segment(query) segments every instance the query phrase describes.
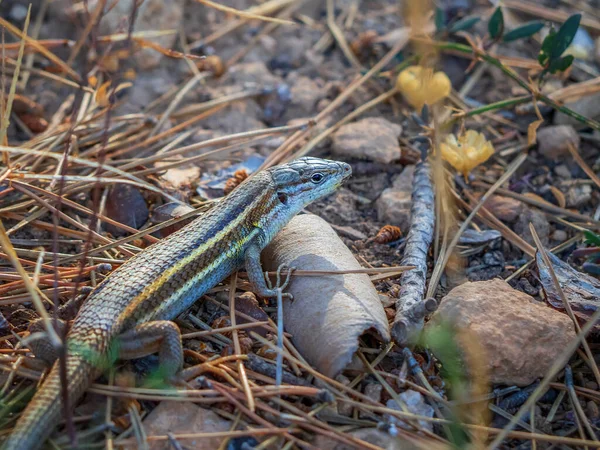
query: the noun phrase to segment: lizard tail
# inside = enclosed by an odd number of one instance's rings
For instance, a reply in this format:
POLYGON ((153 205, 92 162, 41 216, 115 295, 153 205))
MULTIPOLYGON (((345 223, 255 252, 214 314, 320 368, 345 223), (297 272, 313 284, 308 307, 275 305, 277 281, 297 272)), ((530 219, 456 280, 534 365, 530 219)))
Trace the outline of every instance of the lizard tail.
MULTIPOLYGON (((63 410, 62 403, 62 390, 61 386, 59 365, 57 361, 47 376, 43 384, 21 415, 12 433, 2 446, 2 450, 34 450, 42 447, 45 441, 53 431, 61 419, 63 410)), ((70 405, 74 404, 83 394, 92 381, 94 370, 93 365, 79 354, 75 353, 67 357, 67 374, 69 398, 70 405)))

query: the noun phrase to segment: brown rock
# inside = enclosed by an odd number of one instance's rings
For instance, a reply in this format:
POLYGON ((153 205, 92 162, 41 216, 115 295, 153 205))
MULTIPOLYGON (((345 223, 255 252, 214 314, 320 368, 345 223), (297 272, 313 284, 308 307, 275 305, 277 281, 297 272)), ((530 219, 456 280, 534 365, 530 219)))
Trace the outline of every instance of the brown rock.
POLYGON ((530 231, 529 224, 532 223, 543 245, 547 246, 549 242, 550 225, 544 213, 537 209, 524 208, 523 212, 520 214, 514 230, 518 235, 522 237, 525 241, 534 246, 535 244, 533 237, 530 231))
MULTIPOLYGON (((116 184, 111 190, 107 199, 106 206, 106 212, 107 216, 122 224, 138 229, 145 224, 149 217, 149 210, 142 194, 136 187, 125 184, 116 184)), ((127 232, 108 223, 105 228, 111 233, 116 236, 127 234, 127 232)))
POLYGON ((556 125, 542 128, 537 133, 538 149, 539 153, 548 158, 552 159, 556 159, 562 156, 569 155, 569 145, 572 145, 575 149, 579 149, 580 138, 575 129, 569 125, 556 125))
POLYGON ((498 195, 494 195, 486 201, 484 205, 486 209, 495 215, 500 221, 511 223, 517 220, 517 219, 522 212, 524 208, 523 204, 518 200, 508 197, 498 195))
MULTIPOLYGON (((192 403, 163 401, 144 419, 143 424, 147 436, 172 434, 213 432, 230 430, 231 422, 224 419, 209 410, 201 408, 192 403)), ((217 449, 225 438, 217 437, 213 438, 191 439, 181 443, 187 447, 202 450, 217 449)), ((149 441, 149 450, 167 450, 172 448, 170 441, 149 441)))
POLYGON ((382 118, 366 118, 357 122, 344 125, 334 134, 333 139, 332 152, 337 155, 362 159, 385 163, 389 163, 400 158, 401 154, 398 138, 402 131, 402 127, 387 120, 382 118))
POLYGON ((528 385, 546 374, 552 364, 575 336, 572 321, 565 315, 536 301, 530 296, 514 289, 501 279, 487 281, 466 283, 454 289, 442 299, 439 307, 426 327, 434 327, 443 321, 448 321, 472 334, 483 350, 482 360, 487 363, 491 383, 522 386, 528 385))

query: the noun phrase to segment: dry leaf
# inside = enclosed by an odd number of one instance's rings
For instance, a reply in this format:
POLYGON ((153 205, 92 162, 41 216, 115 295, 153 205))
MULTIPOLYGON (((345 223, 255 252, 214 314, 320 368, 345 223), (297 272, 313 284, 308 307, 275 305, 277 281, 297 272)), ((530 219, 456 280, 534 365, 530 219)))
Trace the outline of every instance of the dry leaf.
POLYGON ((533 122, 528 126, 528 147, 534 146, 537 141, 537 131, 540 126, 544 121, 545 120, 541 119, 533 122))

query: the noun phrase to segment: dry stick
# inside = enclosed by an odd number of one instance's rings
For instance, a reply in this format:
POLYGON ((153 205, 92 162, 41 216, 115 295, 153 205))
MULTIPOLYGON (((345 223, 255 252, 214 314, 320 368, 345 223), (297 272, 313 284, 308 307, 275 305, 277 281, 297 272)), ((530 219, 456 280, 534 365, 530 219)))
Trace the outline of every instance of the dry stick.
MULTIPOLYGON (((237 360, 237 368, 246 397, 250 411, 255 412, 255 402, 250 387, 244 365, 242 360, 237 360)), ((232 334, 232 338, 234 346, 235 355, 242 355, 239 339, 238 329, 236 326, 236 315, 234 312, 230 317, 231 326, 234 327, 232 334)), ((235 297, 237 285, 237 271, 232 274, 230 281, 229 306, 231 311, 236 311, 235 304, 235 297)))
MULTIPOLYGON (((580 344, 600 319, 600 309, 598 309, 584 326, 576 337, 570 341, 566 348, 556 360, 536 389, 510 421, 508 425, 498 434, 492 443, 488 446, 488 450, 495 450, 511 432, 517 423, 530 409, 547 389, 552 379, 561 371, 580 344)), ((547 438, 541 435, 541 439, 547 438)), ((597 441, 592 443, 598 445, 597 441)))
POLYGON ((402 265, 415 266, 417 269, 402 273, 400 280, 401 288, 396 301, 396 314, 391 329, 392 338, 398 345, 405 346, 411 337, 418 333, 422 327, 425 315, 435 309, 436 304, 423 299, 423 294, 425 290, 427 273, 427 255, 433 238, 434 220, 434 194, 431 182, 430 167, 429 162, 421 162, 416 167, 413 184, 410 229, 407 237, 405 251, 401 263, 402 265))
MULTIPOLYGON (((573 322, 576 333, 579 335, 581 334, 581 328, 578 321, 573 312, 570 304, 563 290, 557 277, 552 264, 546 250, 543 246, 532 223, 530 223, 529 226, 532 236, 536 244, 537 249, 545 264, 551 277, 556 290, 558 292, 568 316, 573 322)), ((589 360, 589 364, 596 379, 596 381, 600 386, 600 372, 597 366, 590 348, 586 340, 584 338, 582 342, 586 355, 589 360)))
POLYGON ((448 261, 462 234, 473 219, 479 210, 500 186, 506 182, 527 158, 527 153, 522 153, 514 159, 505 172, 489 189, 480 199, 478 203, 473 209, 467 218, 463 222, 448 247, 446 252, 443 256, 442 261, 438 260, 432 274, 429 286, 427 293, 427 297, 434 297, 442 273, 448 261))

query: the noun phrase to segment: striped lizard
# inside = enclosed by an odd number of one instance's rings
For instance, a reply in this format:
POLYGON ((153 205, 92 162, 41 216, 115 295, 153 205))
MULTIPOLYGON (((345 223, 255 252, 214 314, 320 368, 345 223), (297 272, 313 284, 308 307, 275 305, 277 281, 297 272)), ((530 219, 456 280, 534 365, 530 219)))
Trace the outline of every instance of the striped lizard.
MULTIPOLYGON (((276 296, 276 290, 268 287, 261 268, 260 255, 262 250, 290 219, 310 203, 335 191, 351 174, 350 165, 340 162, 306 157, 258 173, 241 184, 223 200, 206 213, 186 226, 131 258, 102 281, 86 300, 75 319, 66 339, 66 376, 70 409, 81 398, 89 386, 102 372, 98 360, 106 357, 117 341, 120 358, 124 359, 142 356, 158 351, 162 369, 167 376, 174 377, 183 367, 183 352, 179 328, 171 321, 186 310, 207 291, 244 265, 256 293, 265 297, 276 296)), ((56 361, 33 398, 21 415, 12 433, 2 446, 6 450, 29 450, 40 448, 60 421, 62 409, 60 374, 59 365, 56 361)))

